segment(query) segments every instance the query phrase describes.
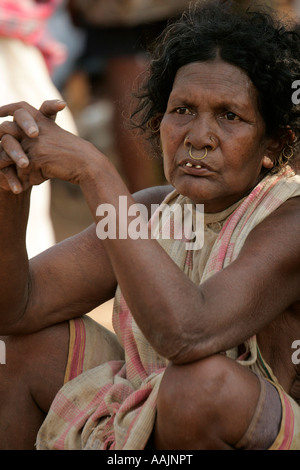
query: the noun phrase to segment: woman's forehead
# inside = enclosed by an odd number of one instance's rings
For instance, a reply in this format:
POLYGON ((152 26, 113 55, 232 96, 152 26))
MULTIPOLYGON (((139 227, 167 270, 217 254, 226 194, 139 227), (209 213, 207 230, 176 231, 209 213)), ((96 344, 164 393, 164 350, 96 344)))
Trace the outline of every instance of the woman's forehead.
POLYGON ((246 73, 242 69, 218 59, 217 60, 205 62, 196 62, 185 65, 178 70, 174 81, 171 93, 171 98, 179 94, 192 95, 196 93, 203 93, 211 95, 218 99, 232 100, 243 105, 252 104, 256 109, 257 105, 257 92, 255 87, 246 73))

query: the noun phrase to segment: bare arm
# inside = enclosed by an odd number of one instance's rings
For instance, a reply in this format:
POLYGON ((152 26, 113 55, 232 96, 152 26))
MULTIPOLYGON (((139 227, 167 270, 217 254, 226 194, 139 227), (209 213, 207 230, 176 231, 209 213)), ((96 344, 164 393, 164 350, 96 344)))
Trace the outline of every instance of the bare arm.
MULTIPOLYGON (((116 289, 116 279, 109 259, 104 249, 102 242, 97 238, 95 223, 82 232, 52 247, 28 261, 25 245, 25 233, 27 222, 30 192, 30 191, 17 196, 7 191, 1 191, 0 196, 0 220, 6 222, 0 224, 0 240, 2 251, 0 274, 0 312, 2 312, 0 328, 1 334, 26 333, 36 331, 50 325, 87 313, 99 305, 113 297, 116 289)), ((147 205, 160 203, 169 191, 171 187, 156 187, 134 194, 135 201, 147 205)))
MULTIPOLYGON (((110 260, 104 248, 101 240, 97 237, 95 223, 82 232, 52 247, 29 261, 29 270, 30 288, 26 306, 23 306, 24 310, 18 321, 14 320, 9 327, 9 332, 30 332, 85 314, 114 296, 117 282, 110 260)), ((152 204, 159 204, 170 191, 171 187, 161 186, 140 191, 133 196, 135 201, 148 207, 152 204)))
POLYGON ((2 318, 5 322, 12 316, 18 316, 22 314, 22 309, 28 298, 28 260, 25 245, 26 228, 29 208, 30 190, 27 191, 17 196, 0 188, 0 240, 1 252, 0 275, 0 309, 2 318))

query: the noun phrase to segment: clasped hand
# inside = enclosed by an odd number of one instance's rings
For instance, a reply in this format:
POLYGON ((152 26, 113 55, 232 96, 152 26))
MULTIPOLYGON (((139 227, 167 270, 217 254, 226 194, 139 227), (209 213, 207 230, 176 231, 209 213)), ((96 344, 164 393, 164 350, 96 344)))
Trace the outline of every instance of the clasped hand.
POLYGON ((74 172, 66 171, 70 165, 61 158, 64 152, 73 155, 71 150, 76 145, 73 141, 79 138, 65 131, 55 124, 56 114, 65 108, 65 102, 58 100, 44 101, 39 110, 24 102, 14 103, 0 107, 0 117, 13 116, 13 121, 6 121, 0 124, 0 188, 11 191, 16 194, 20 193, 33 185, 37 185, 50 178, 62 178, 76 183, 74 172))

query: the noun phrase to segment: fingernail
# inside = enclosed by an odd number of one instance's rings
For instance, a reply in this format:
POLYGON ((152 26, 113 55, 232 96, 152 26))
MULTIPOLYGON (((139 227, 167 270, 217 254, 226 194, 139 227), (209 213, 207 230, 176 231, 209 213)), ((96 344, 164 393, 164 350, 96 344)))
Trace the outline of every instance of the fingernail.
POLYGON ((29 135, 32 135, 37 133, 38 132, 38 128, 34 126, 30 126, 32 127, 29 127, 28 131, 29 135))
POLYGON ((22 167, 27 167, 29 163, 30 162, 26 159, 22 157, 23 158, 20 158, 19 162, 19 166, 22 167))
POLYGON ((19 167, 24 167, 28 165, 29 163, 28 159, 22 155, 22 156, 19 155, 21 154, 16 151, 14 149, 11 153, 11 157, 12 157, 19 167))
POLYGON ((13 193, 17 194, 21 192, 22 190, 22 188, 18 185, 14 183, 13 185, 12 183, 12 189, 13 193))

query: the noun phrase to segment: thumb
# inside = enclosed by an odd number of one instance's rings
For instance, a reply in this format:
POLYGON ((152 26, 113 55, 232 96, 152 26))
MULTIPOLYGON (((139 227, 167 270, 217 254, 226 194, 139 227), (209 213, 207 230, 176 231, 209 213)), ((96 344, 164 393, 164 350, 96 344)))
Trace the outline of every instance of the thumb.
POLYGON ((39 110, 45 117, 55 120, 56 118, 57 113, 62 110, 66 107, 66 102, 63 100, 48 100, 43 102, 39 110))

